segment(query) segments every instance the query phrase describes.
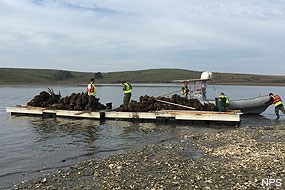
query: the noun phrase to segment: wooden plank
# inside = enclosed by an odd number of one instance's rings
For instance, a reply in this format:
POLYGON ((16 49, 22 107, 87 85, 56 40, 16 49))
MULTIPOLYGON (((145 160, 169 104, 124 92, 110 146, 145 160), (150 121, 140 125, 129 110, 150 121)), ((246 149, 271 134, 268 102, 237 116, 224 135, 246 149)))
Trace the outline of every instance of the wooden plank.
POLYGON ((75 115, 79 115, 87 113, 91 113, 91 111, 89 110, 82 110, 84 111, 80 111, 73 114, 75 115))
POLYGON ((223 112, 205 111, 194 111, 176 110, 166 110, 164 111, 160 111, 163 112, 169 115, 174 115, 176 120, 196 120, 215 121, 240 121, 240 113, 232 112, 223 112))
POLYGON ((240 115, 236 114, 237 115, 230 114, 232 115, 216 114, 177 114, 175 117, 175 119, 180 120, 195 120, 216 121, 240 121, 240 115))
POLYGON ((78 111, 66 110, 57 110, 56 113, 57 116, 66 117, 72 117, 89 118, 100 119, 101 117, 100 112, 88 112, 82 113, 82 111, 78 111))
POLYGON ((56 116, 67 117, 74 117, 91 118, 100 119, 100 112, 92 112, 82 113, 82 111, 66 110, 56 110, 43 108, 37 107, 22 107, 16 106, 18 107, 8 107, 6 108, 6 112, 23 114, 32 115, 38 115, 51 114, 55 114, 56 116), (79 113, 81 114, 78 114, 79 113))
POLYGON ((105 114, 105 118, 109 118, 116 119, 114 118, 123 119, 129 119, 133 118, 133 112, 106 112, 105 114))
POLYGON ((240 121, 240 116, 241 115, 232 113, 230 114, 219 114, 219 112, 209 112, 211 113, 195 111, 183 112, 173 112, 169 111, 165 112, 163 111, 161 112, 106 112, 105 114, 105 118, 122 119, 131 119, 135 118, 142 119, 155 119, 163 117, 166 118, 173 118, 173 117, 178 120, 196 120, 215 121, 240 121))
POLYGON ((156 114, 153 112, 105 112, 105 118, 120 119, 156 119, 156 114))
POLYGON ((26 107, 6 107, 6 112, 17 113, 25 114, 29 114, 42 115, 43 113, 44 108, 40 109, 33 109, 26 107))
POLYGON ((243 113, 239 113, 238 111, 220 112, 214 111, 195 111, 179 110, 165 110, 160 112, 164 112, 170 114, 216 114, 214 115, 218 114, 231 115, 237 114, 241 114, 243 113))

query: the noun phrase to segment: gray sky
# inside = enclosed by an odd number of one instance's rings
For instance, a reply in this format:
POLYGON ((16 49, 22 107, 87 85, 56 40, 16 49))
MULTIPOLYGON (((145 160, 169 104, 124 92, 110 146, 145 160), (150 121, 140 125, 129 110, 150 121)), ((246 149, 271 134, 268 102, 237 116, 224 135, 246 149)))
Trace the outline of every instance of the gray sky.
POLYGON ((0 67, 40 68, 47 69, 59 69, 77 71, 104 72, 161 68, 176 68, 200 71, 285 75, 285 0, 279 0, 0 0, 0 67))

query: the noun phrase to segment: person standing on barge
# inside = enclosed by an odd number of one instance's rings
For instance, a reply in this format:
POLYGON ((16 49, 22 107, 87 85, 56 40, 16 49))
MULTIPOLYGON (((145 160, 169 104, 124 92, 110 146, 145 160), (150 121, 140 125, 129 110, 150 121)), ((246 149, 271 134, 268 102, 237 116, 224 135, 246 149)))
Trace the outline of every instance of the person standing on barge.
POLYGON ((90 82, 87 87, 87 91, 89 98, 87 107, 89 109, 87 110, 94 111, 95 107, 95 102, 96 92, 95 79, 93 78, 89 80, 91 81, 90 82))
POLYGON ((186 98, 188 99, 189 90, 188 86, 188 82, 184 82, 184 85, 181 90, 181 94, 186 98))
POLYGON ((124 92, 123 104, 125 104, 129 103, 130 99, 131 99, 132 91, 132 87, 130 83, 126 81, 123 81, 122 84, 123 85, 123 89, 122 89, 124 92))

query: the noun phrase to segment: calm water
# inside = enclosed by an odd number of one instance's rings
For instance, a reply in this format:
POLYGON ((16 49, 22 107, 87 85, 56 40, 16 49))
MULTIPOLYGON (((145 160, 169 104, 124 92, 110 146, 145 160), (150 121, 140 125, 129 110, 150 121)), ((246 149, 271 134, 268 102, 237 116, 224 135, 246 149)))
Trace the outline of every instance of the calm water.
MULTIPOLYGON (((48 86, 38 86, 34 87, 27 86, 23 87, 0 87, 0 166, 0 189, 8 189, 12 188, 14 184, 30 178, 39 176, 46 172, 62 167, 68 166, 82 160, 91 158, 96 159, 119 153, 130 149, 139 148, 149 144, 162 143, 168 143, 175 139, 179 139, 182 134, 189 132, 194 133, 217 132, 223 130, 235 130, 234 128, 206 126, 146 123, 136 123, 120 121, 107 121, 103 123, 93 120, 51 119, 46 119, 30 117, 16 117, 6 113, 5 109, 7 106, 24 105, 42 91, 47 90, 48 86)), ((285 100, 285 87, 222 86, 208 86, 208 97, 216 97, 216 91, 220 92, 224 92, 232 99, 246 98, 261 95, 265 95, 271 92, 278 94, 285 100)), ((260 116, 242 117, 241 127, 248 126, 254 127, 284 125, 285 120, 283 115, 279 121, 274 120, 275 116, 273 106, 271 106, 260 116)), ((120 86, 102 86, 97 88, 97 97, 100 97, 100 103, 104 103, 113 102, 113 108, 121 104, 123 97, 122 91, 120 86)), ((179 90, 181 86, 156 86, 150 87, 134 85, 133 94, 132 99, 138 100, 140 95, 151 95, 156 96, 173 92, 179 90)), ((78 93, 86 90, 85 87, 75 87, 57 86, 53 88, 56 93, 60 91, 63 97, 68 96, 74 92, 78 93)), ((196 154, 194 150, 192 154, 196 154)))

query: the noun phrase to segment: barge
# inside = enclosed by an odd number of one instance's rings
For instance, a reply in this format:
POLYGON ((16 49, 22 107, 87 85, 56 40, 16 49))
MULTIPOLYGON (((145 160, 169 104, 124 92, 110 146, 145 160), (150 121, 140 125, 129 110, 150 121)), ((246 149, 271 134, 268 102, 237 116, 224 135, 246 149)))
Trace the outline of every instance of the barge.
POLYGON ((15 106, 13 107, 6 107, 6 112, 10 112, 11 115, 22 116, 39 116, 45 118, 54 118, 59 117, 89 119, 94 119, 102 121, 109 119, 118 120, 141 121, 158 121, 169 122, 167 121, 176 122, 205 122, 205 124, 209 124, 210 122, 217 123, 225 123, 237 126, 239 126, 241 121, 241 113, 238 111, 221 112, 211 111, 198 111, 176 110, 164 110, 152 112, 131 112, 103 111, 94 112, 86 111, 62 110, 51 109, 39 107, 27 106, 15 106))

